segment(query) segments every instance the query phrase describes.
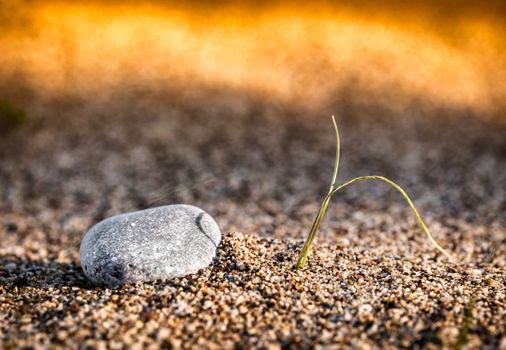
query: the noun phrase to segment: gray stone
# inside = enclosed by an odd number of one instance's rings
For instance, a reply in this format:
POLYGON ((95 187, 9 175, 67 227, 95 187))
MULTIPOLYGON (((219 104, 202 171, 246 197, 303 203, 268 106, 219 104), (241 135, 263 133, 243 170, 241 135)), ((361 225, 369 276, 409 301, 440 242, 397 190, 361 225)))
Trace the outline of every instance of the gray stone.
POLYGON ((217 248, 221 240, 221 233, 214 219, 202 209, 192 206, 179 204, 159 207, 114 216, 96 224, 87 232, 82 241, 80 249, 81 265, 85 274, 94 284, 109 287, 140 281, 148 281, 171 278, 190 274, 210 265, 216 254, 217 248))

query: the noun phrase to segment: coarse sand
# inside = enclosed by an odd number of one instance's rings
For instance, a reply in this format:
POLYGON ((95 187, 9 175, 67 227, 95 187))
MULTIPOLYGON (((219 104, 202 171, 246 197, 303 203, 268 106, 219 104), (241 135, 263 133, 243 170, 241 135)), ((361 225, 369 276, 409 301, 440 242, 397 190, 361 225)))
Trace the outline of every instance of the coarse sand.
POLYGON ((339 101, 327 111, 306 113, 233 93, 209 91, 190 94, 120 96, 110 100, 85 100, 33 101, 26 106, 31 122, 4 133, 0 139, 0 348, 156 349, 161 348, 360 348, 461 348, 506 349, 506 171, 506 126, 503 121, 478 117, 469 112, 415 105, 400 111, 339 101), (225 236, 212 266, 186 278, 124 286, 114 290, 94 288, 86 279, 80 268, 78 249, 83 233, 96 222, 114 214, 172 203, 187 203, 201 207, 215 217, 225 236), (436 240, 458 260, 452 264, 432 247, 399 194, 380 183, 360 184, 336 195, 319 232, 307 268, 298 272, 292 268, 331 178, 335 144, 329 114, 336 114, 342 136, 341 181, 360 175, 385 175, 400 184, 410 194, 436 240))

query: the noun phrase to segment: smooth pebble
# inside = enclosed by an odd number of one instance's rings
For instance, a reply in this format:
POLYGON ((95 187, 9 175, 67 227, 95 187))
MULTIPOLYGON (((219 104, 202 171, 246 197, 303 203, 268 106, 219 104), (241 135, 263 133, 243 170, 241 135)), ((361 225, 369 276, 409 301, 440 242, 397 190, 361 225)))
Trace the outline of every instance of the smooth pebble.
POLYGON ((221 231, 212 217, 200 208, 189 205, 178 204, 158 207, 114 216, 100 222, 94 226, 85 234, 80 247, 81 266, 86 276, 96 285, 108 287, 113 287, 128 283, 172 278, 190 274, 210 265, 216 254, 217 248, 221 240, 221 231))

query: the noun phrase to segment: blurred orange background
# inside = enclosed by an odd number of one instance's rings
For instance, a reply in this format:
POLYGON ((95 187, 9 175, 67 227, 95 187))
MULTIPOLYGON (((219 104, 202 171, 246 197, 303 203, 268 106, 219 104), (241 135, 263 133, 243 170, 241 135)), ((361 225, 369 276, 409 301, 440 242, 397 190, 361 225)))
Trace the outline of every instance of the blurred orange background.
POLYGON ((272 2, 235 4, 231 3, 186 3, 182 5, 149 1, 139 2, 110 2, 2 1, 0 8, 1 33, 0 38, 0 79, 4 90, 9 90, 9 84, 23 82, 38 96, 48 97, 63 94, 102 98, 123 89, 140 88, 152 91, 197 86, 223 87, 306 108, 322 108, 339 95, 345 93, 360 101, 401 107, 416 100, 431 105, 472 110, 484 116, 501 114, 506 104, 506 28, 503 15, 504 5, 494 2, 483 5, 477 2, 429 2, 407 5, 393 1, 378 5, 373 2, 361 1, 346 5, 322 2, 305 5, 300 2, 272 2))

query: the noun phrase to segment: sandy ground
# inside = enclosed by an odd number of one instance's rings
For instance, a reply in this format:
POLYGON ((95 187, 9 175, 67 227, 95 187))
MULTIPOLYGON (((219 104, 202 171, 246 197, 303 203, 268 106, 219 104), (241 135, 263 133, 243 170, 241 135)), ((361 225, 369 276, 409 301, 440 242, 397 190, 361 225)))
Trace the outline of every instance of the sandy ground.
POLYGON ((344 98, 319 113, 299 111, 231 92, 206 91, 201 93, 133 94, 95 100, 33 101, 26 107, 32 121, 0 136, 0 346, 6 349, 27 346, 38 348, 155 348, 162 347, 229 348, 306 348, 317 344, 325 348, 462 348, 506 348, 506 188, 506 125, 501 121, 486 120, 467 111, 456 111, 417 104, 400 109, 357 105, 344 98), (215 216, 225 236, 214 265, 194 275, 170 281, 127 286, 114 290, 94 289, 80 271, 78 249, 81 237, 91 225, 113 214, 170 203, 196 204, 215 216), (437 241, 459 260, 451 264, 432 247, 417 225, 414 217, 398 194, 381 183, 360 184, 336 196, 322 226, 308 268, 298 272, 291 268, 330 181, 335 143, 328 114, 335 112, 342 136, 341 180, 368 174, 386 175, 403 186, 413 199, 437 241))

